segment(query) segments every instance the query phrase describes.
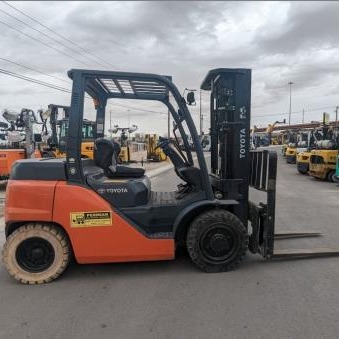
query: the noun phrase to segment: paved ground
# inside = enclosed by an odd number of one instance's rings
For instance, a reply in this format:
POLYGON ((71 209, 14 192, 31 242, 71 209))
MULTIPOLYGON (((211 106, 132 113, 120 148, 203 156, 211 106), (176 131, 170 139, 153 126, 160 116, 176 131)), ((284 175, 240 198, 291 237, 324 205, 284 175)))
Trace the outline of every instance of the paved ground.
MULTIPOLYGON (((25 286, 15 283, 0 265, 0 338, 129 338, 329 338, 337 338, 339 331, 339 296, 338 292, 339 270, 339 258, 268 262, 257 256, 249 255, 237 271, 220 274, 205 274, 198 271, 192 266, 186 255, 182 253, 176 261, 170 262, 82 266, 73 264, 60 280, 41 286, 25 286)), ((296 246, 339 245, 339 225, 338 221, 339 189, 336 185, 318 181, 297 174, 294 166, 285 164, 280 158, 278 185, 277 210, 277 230, 298 228, 303 229, 320 229, 326 234, 323 238, 294 241, 289 244, 281 241, 279 247, 296 246)), ((169 189, 177 179, 170 171, 153 178, 153 186, 157 189, 169 189)), ((0 230, 0 243, 4 241, 0 230)))

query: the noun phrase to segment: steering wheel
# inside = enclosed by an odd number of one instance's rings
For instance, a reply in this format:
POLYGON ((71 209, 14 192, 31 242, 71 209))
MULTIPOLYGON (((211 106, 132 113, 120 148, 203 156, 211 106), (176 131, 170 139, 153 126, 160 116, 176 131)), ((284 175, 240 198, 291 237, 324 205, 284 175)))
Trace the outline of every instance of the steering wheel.
POLYGON ((190 165, 187 161, 177 150, 177 148, 175 144, 170 140, 166 138, 159 137, 159 139, 158 144, 156 148, 161 148, 165 154, 165 155, 169 157, 174 167, 176 173, 181 179, 185 180, 180 174, 180 169, 185 168, 190 166, 190 165), (170 146, 173 145, 173 147, 170 146))
POLYGON ((157 145, 156 149, 160 147, 159 145, 163 142, 167 142, 175 147, 179 154, 187 165, 189 166, 191 165, 187 159, 187 158, 182 151, 179 144, 177 139, 173 140, 161 137, 159 137, 158 147, 157 145))

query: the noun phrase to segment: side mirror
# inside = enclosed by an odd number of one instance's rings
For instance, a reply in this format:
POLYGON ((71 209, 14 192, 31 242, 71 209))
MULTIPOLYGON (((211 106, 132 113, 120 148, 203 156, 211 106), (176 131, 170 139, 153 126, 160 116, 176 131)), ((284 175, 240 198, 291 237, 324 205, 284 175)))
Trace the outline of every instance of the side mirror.
POLYGON ((191 106, 196 104, 194 92, 192 91, 191 91, 187 93, 187 104, 191 106))

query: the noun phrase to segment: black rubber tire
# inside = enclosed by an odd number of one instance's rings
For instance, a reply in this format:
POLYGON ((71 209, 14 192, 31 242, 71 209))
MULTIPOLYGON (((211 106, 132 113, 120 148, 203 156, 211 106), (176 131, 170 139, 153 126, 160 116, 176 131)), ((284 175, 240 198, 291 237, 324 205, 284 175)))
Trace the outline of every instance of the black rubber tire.
POLYGON ((234 269, 242 260, 246 253, 248 246, 248 237, 246 229, 240 220, 233 214, 225 210, 212 210, 205 212, 194 219, 189 228, 186 238, 186 247, 191 259, 196 266, 203 271, 209 273, 225 272, 234 269), (236 238, 236 248, 232 250, 233 252, 224 260, 212 260, 205 255, 201 245, 203 238, 209 229, 214 229, 212 228, 219 224, 218 228, 224 228, 225 231, 233 233, 236 238))
POLYGON ((308 172, 307 170, 302 170, 298 168, 299 169, 297 169, 300 174, 306 175, 308 172))
POLYGON ((330 171, 327 175, 327 181, 332 182, 336 182, 336 177, 335 173, 336 175, 335 171, 330 171))
POLYGON ((23 284, 39 284, 51 282, 61 275, 69 264, 71 257, 71 250, 68 238, 64 231, 61 229, 49 224, 31 223, 19 228, 9 235, 3 248, 2 255, 3 262, 7 270, 12 277, 23 284), (53 263, 43 271, 35 272, 25 270, 20 264, 17 259, 17 251, 20 244, 30 238, 39 238, 48 243, 53 248, 54 254, 53 263))

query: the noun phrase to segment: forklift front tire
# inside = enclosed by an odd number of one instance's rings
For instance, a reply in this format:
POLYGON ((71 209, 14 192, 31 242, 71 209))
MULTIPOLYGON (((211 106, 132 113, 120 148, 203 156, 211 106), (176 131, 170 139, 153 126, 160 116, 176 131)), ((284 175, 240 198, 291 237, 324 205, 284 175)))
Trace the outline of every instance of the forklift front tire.
POLYGON ((298 171, 299 173, 304 175, 307 174, 307 170, 298 169, 298 171))
POLYGON ((38 284, 50 282, 60 276, 66 268, 71 258, 71 253, 69 241, 64 231, 50 224, 44 224, 30 223, 19 228, 9 235, 4 246, 2 255, 4 264, 10 275, 18 281, 24 284, 38 284))
POLYGON ((186 244, 188 252, 194 264, 203 271, 208 273, 225 272, 234 269, 241 261, 245 255, 248 247, 248 237, 245 227, 237 217, 228 211, 219 209, 217 210, 211 210, 199 215, 192 223, 187 233, 186 244))
POLYGON ((337 182, 336 176, 336 172, 334 171, 330 171, 327 175, 327 180, 330 182, 337 182))

